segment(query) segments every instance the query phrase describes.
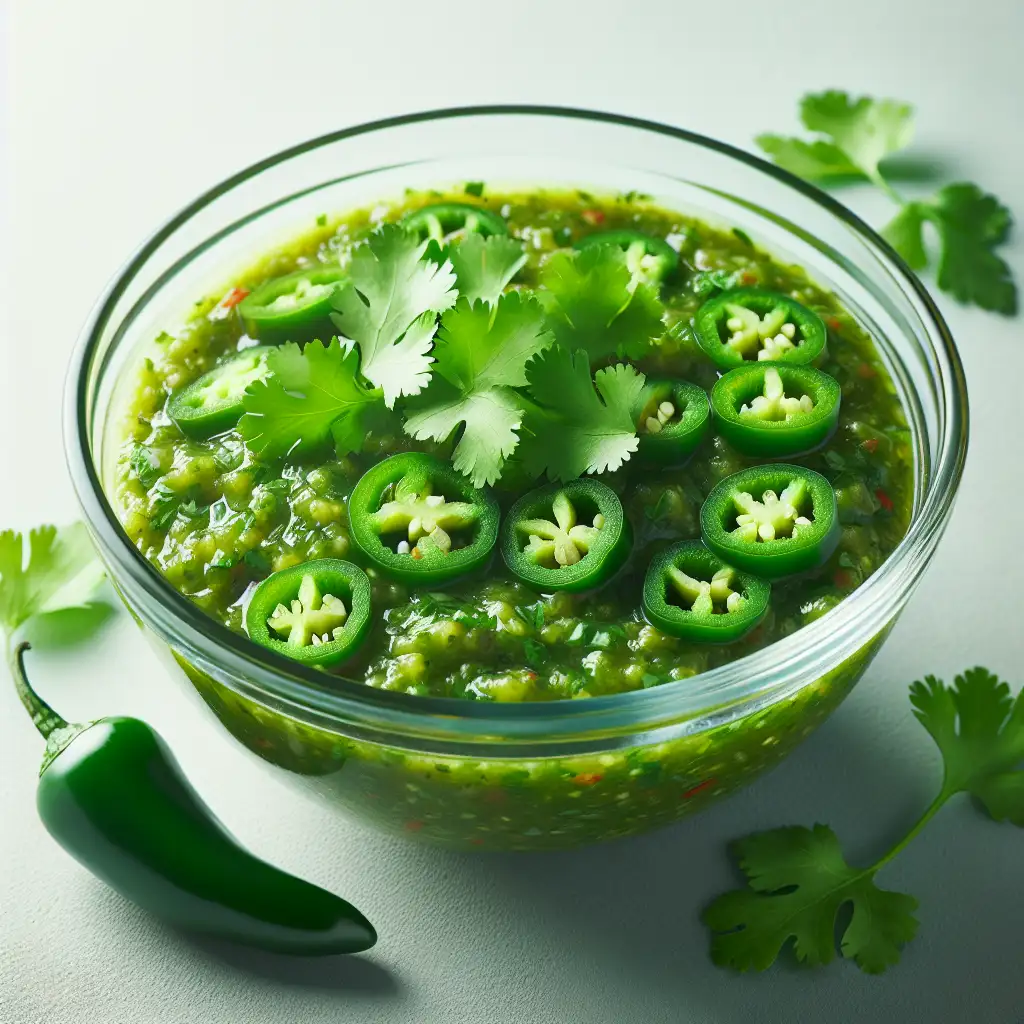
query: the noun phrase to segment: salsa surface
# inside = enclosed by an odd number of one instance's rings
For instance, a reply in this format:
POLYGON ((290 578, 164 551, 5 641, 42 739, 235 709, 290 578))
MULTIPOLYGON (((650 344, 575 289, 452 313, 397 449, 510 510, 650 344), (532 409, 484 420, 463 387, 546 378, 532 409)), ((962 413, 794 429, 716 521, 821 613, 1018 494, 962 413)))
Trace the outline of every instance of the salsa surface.
MULTIPOLYGON (((766 460, 743 457, 713 432, 683 467, 659 468, 633 461, 599 478, 619 494, 635 538, 628 562, 610 584, 594 592, 543 594, 515 580, 497 552, 485 573, 418 592, 372 573, 372 631, 356 657, 330 670, 375 687, 416 694, 505 701, 577 698, 645 688, 691 676, 770 644, 830 610, 880 566, 906 532, 912 503, 913 461, 910 432, 899 399, 874 343, 831 294, 817 287, 800 267, 783 265, 753 245, 741 231, 722 230, 656 207, 641 196, 597 197, 581 192, 480 195, 411 193, 399 204, 318 221, 309 233, 263 259, 222 294, 200 299, 182 327, 160 335, 141 368, 126 411, 126 433, 114 480, 116 506, 128 536, 171 585, 228 628, 242 632, 246 604, 254 586, 272 573, 318 558, 360 559, 350 543, 346 501, 359 478, 374 464, 400 451, 425 451, 449 459, 454 443, 417 442, 404 433, 398 413, 375 417, 359 454, 337 458, 329 447, 298 459, 255 460, 233 428, 205 441, 187 438, 166 415, 168 397, 219 363, 263 338, 250 338, 236 309, 238 296, 273 278, 320 263, 345 266, 353 248, 378 226, 421 206, 446 200, 475 203, 503 216, 529 257, 511 287, 532 288, 544 257, 596 231, 629 227, 665 239, 679 253, 679 269, 660 289, 667 312, 665 336, 652 354, 634 363, 649 376, 683 378, 710 391, 720 372, 695 344, 691 322, 700 305, 723 288, 756 287, 787 294, 820 315, 828 330, 828 353, 817 365, 842 386, 839 428, 822 450, 785 460, 821 472, 835 488, 842 527, 840 545, 824 565, 808 573, 774 582, 768 614, 756 630, 737 642, 719 645, 690 642, 659 631, 645 620, 639 605, 644 576, 651 559, 670 542, 700 538, 700 505, 714 486, 730 475, 766 460)), ((494 490, 503 509, 536 484, 512 457, 494 490)))

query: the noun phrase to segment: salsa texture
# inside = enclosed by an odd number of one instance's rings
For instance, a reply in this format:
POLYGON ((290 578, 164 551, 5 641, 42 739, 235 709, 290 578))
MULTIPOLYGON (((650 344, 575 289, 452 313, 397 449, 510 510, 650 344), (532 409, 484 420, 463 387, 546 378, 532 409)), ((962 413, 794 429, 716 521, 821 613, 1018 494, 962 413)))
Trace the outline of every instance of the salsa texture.
MULTIPOLYGON (((527 259, 509 288, 532 289, 545 260, 601 231, 638 231, 665 241, 679 261, 659 284, 666 312, 663 338, 635 364, 650 380, 684 379, 710 393, 721 372, 695 339, 693 317, 707 300, 730 288, 768 289, 795 300, 818 315, 828 331, 827 352, 814 365, 838 381, 842 397, 836 430, 821 448, 784 461, 821 473, 835 489, 841 530, 838 546, 822 566, 773 583, 768 611, 756 629, 734 642, 710 645, 663 633, 644 618, 641 599, 647 566, 672 543, 701 538, 700 511, 705 498, 725 478, 767 460, 743 455, 713 428, 682 467, 636 457, 599 479, 618 495, 632 531, 632 549, 612 585, 581 593, 537 590, 510 573, 496 550, 486 569, 427 589, 384 578, 370 567, 373 615, 368 637, 354 657, 324 670, 386 690, 488 701, 529 701, 582 698, 658 686, 689 677, 767 646, 827 612, 872 574, 896 546, 908 528, 913 492, 911 433, 895 387, 871 338, 831 293, 815 284, 800 267, 778 262, 740 231, 718 228, 657 207, 643 196, 598 197, 582 192, 548 191, 497 195, 410 193, 400 203, 317 220, 307 233, 257 262, 219 294, 202 297, 182 325, 159 336, 142 364, 125 413, 126 432, 112 485, 116 508, 129 538, 173 587, 230 630, 243 632, 247 603, 255 587, 271 574, 316 559, 360 559, 351 537, 347 500, 364 472, 391 454, 417 450, 450 462, 454 442, 416 441, 404 431, 400 414, 383 408, 368 419, 362 451, 338 457, 329 443, 298 456, 255 458, 234 427, 201 439, 185 433, 168 412, 174 396, 238 354, 282 339, 243 317, 246 297, 256 293, 279 321, 287 308, 273 305, 264 286, 274 278, 315 267, 346 269, 354 248, 378 227, 431 203, 467 202, 505 219, 510 237, 521 242, 527 259)), ((537 483, 513 455, 493 489, 503 513, 537 483)))

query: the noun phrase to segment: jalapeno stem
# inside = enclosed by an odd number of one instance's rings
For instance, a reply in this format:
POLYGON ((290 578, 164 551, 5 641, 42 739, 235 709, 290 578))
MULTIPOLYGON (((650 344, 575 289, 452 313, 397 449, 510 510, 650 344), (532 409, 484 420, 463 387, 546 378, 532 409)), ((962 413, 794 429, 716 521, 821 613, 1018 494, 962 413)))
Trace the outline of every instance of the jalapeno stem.
POLYGON ((34 725, 45 740, 59 730, 69 728, 69 723, 54 711, 34 690, 28 681, 24 665, 24 655, 32 646, 27 642, 22 642, 12 649, 10 637, 6 641, 7 659, 19 698, 30 716, 34 725))

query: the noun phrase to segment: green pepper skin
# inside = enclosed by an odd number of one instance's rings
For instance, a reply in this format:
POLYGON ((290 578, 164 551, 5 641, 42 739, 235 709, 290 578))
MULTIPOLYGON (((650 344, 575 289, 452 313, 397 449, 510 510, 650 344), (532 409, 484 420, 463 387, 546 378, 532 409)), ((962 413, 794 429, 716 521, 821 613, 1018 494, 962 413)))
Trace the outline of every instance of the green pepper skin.
POLYGON ((337 287, 347 279, 347 274, 340 266, 327 264, 304 269, 272 279, 257 287, 239 303, 238 310, 248 331, 258 337, 269 336, 279 340, 286 337, 290 340, 308 340, 321 329, 333 333, 329 316, 332 309, 332 299, 337 287), (322 294, 298 301, 290 307, 274 309, 271 304, 281 297, 295 292, 303 283, 335 286, 322 294))
POLYGON ((728 564, 746 572, 772 580, 811 570, 821 565, 832 555, 840 540, 841 530, 835 493, 829 481, 821 475, 803 467, 780 463, 752 467, 726 478, 711 491, 700 510, 701 532, 705 544, 728 564), (743 513, 736 496, 744 504, 747 497, 760 500, 768 490, 780 497, 793 481, 799 481, 806 494, 797 511, 811 520, 810 525, 799 529, 796 536, 752 541, 735 535, 737 516, 743 513))
POLYGON ((365 639, 371 626, 371 585, 365 571, 350 562, 338 559, 318 559, 299 564, 272 574, 261 582, 252 593, 246 612, 246 630, 250 638, 261 645, 307 665, 324 665, 335 664, 352 656, 365 639), (268 626, 268 621, 279 604, 288 605, 297 598, 302 581, 305 576, 312 576, 322 594, 330 593, 344 601, 348 614, 340 637, 324 643, 299 647, 273 636, 268 626))
POLYGON ((508 235, 507 223, 501 216, 483 207, 465 203, 450 202, 428 205, 407 214, 401 220, 402 225, 422 240, 431 239, 440 243, 450 234, 464 229, 469 233, 478 233, 486 237, 494 235, 508 235))
POLYGON ((724 374, 714 385, 711 395, 711 406, 714 413, 716 431, 741 453, 753 457, 780 458, 808 452, 821 446, 832 436, 838 424, 842 393, 839 383, 831 376, 812 367, 762 361, 738 367, 724 374), (742 407, 764 393, 766 375, 769 369, 777 371, 788 396, 809 395, 815 407, 810 413, 799 413, 782 420, 767 420, 739 412, 742 407))
POLYGON ((627 229, 594 232, 574 242, 574 249, 579 250, 598 245, 614 245, 628 253, 633 246, 639 248, 643 254, 654 258, 654 265, 651 269, 651 276, 658 282, 663 282, 672 276, 679 267, 679 254, 663 239, 638 231, 627 229))
POLYGON ((700 307, 694 319, 696 340, 703 351, 720 369, 728 370, 751 361, 727 346, 729 331, 726 325, 729 315, 726 307, 730 305, 743 306, 764 317, 777 309, 784 309, 788 321, 793 323, 799 332, 799 338, 794 340, 795 347, 773 361, 802 365, 811 363, 820 358, 826 350, 827 334, 824 323, 813 311, 785 295, 768 290, 753 288, 738 288, 725 291, 711 298, 700 307))
POLYGON ((632 531, 618 495, 606 485, 592 478, 579 478, 565 483, 554 484, 529 492, 513 504, 502 527, 501 552, 507 567, 523 582, 543 592, 565 591, 576 592, 594 589, 608 581, 624 563, 632 546, 632 531), (597 543, 576 564, 551 567, 539 564, 525 554, 527 540, 522 525, 530 520, 545 519, 553 521, 553 501, 559 493, 564 493, 584 520, 591 520, 598 512, 606 518, 597 543))
POLYGON ((248 379, 254 380, 266 375, 266 357, 273 346, 257 346, 245 349, 171 395, 167 405, 167 414, 184 435, 197 439, 204 439, 233 428, 244 412, 243 399, 248 379), (233 373, 240 374, 234 381, 230 381, 226 394, 220 395, 213 389, 228 380, 233 373), (254 375, 247 379, 246 371, 251 369, 254 375), (261 365, 263 373, 256 373, 261 365))
POLYGON ((662 632, 695 642, 722 644, 738 640, 755 628, 766 617, 772 588, 767 581, 751 574, 735 571, 729 587, 743 598, 743 605, 734 611, 712 611, 688 609, 672 599, 675 595, 668 577, 674 568, 695 579, 710 581, 716 572, 732 568, 699 541, 687 541, 672 546, 659 554, 651 561, 644 582, 642 604, 646 618, 662 632))
POLYGON ((648 380, 640 394, 634 413, 639 438, 638 459, 650 465, 678 465, 690 458, 710 432, 711 414, 708 396, 702 388, 690 382, 681 380, 648 380), (671 402, 677 411, 682 410, 682 415, 677 419, 670 420, 659 432, 653 433, 644 427, 647 418, 657 413, 658 406, 666 400, 671 402))
POLYGON ((100 879, 140 907, 182 929, 274 952, 306 956, 357 952, 370 948, 376 941, 375 929, 355 907, 333 894, 272 867, 240 848, 188 785, 170 751, 154 731, 136 718, 109 718, 83 729, 43 770, 37 792, 37 810, 47 830, 61 846, 100 879))
POLYGON ((489 489, 475 487, 450 464, 427 454, 408 452, 392 456, 371 467, 358 481, 349 498, 348 509, 351 539, 354 545, 373 566, 390 579, 412 586, 431 586, 478 570, 487 564, 498 537, 500 510, 496 499, 489 489), (475 509, 471 540, 465 546, 448 551, 430 550, 420 558, 398 553, 384 542, 374 516, 388 500, 388 496, 402 481, 413 487, 429 486, 450 500, 471 505, 475 509))

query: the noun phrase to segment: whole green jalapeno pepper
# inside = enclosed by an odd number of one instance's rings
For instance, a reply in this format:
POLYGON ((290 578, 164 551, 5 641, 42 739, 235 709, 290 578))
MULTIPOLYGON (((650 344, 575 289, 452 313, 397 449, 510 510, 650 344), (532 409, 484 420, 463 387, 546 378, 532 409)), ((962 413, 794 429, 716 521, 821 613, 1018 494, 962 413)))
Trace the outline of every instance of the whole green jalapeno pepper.
POLYGON ((37 791, 37 810, 46 829, 61 846, 99 879, 145 910, 182 929, 274 952, 298 955, 326 955, 363 951, 376 943, 376 932, 369 922, 351 903, 259 860, 238 845, 189 786, 168 748, 156 732, 139 719, 118 717, 77 725, 66 722, 30 688, 23 658, 29 644, 18 646, 11 664, 19 696, 47 743, 37 791))

